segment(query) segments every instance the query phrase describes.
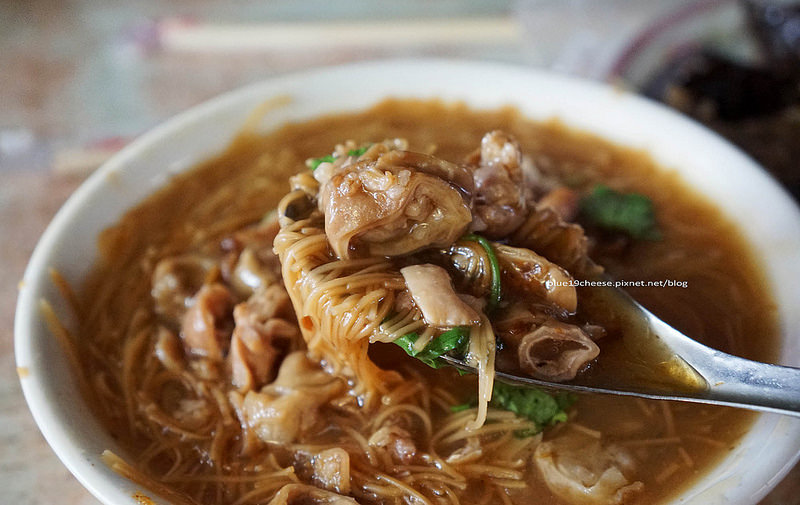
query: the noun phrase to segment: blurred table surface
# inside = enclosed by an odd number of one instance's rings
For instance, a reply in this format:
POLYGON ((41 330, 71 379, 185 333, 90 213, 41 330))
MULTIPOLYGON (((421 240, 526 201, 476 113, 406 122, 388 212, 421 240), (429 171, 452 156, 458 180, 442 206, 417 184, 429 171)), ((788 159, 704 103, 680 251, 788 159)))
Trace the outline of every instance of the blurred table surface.
MULTIPOLYGON (((599 0, 440 0, 397 2, 383 0, 239 1, 234 4, 208 0, 170 3, 153 0, 135 2, 49 1, 0 2, 0 486, 4 503, 77 505, 98 503, 59 462, 38 431, 22 397, 13 358, 12 327, 17 284, 36 241, 56 211, 91 170, 127 141, 172 115, 227 90, 280 74, 310 67, 375 58, 425 56, 489 60, 543 67, 602 81, 616 54, 649 21, 686 1, 628 0, 599 0), (421 21, 454 27, 454 37, 378 44, 356 39, 344 44, 335 42, 317 47, 301 39, 309 30, 329 23, 367 28, 381 22, 401 27, 421 21), (478 45, 458 29, 460 18, 497 25, 498 36, 478 45), (264 36, 277 22, 293 28, 298 43, 276 42, 264 36), (214 36, 226 33, 225 44, 214 36)), ((798 466, 761 504, 800 505, 800 471, 798 466)))

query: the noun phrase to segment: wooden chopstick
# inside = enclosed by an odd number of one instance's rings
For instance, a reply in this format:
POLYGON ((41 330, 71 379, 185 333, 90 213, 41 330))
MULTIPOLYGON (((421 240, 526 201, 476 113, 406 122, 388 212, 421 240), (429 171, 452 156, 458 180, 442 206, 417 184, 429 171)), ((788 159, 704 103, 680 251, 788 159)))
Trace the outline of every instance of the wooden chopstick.
POLYGON ((519 43, 523 35, 521 24, 511 17, 478 17, 471 18, 388 20, 384 21, 330 21, 235 24, 219 24, 204 22, 193 22, 175 18, 164 19, 159 23, 158 34, 160 47, 164 50, 195 52, 216 52, 326 49, 362 46, 388 48, 401 48, 437 45, 497 45, 519 43))

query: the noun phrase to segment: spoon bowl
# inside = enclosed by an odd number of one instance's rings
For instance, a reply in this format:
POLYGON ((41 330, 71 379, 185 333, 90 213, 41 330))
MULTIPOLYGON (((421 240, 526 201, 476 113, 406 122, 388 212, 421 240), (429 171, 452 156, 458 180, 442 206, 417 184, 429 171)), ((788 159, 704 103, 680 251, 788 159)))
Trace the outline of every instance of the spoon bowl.
MULTIPOLYGON (((731 355, 704 345, 678 331, 645 308, 623 290, 613 287, 610 282, 598 282, 593 294, 602 297, 610 308, 623 318, 625 330, 623 337, 627 346, 636 349, 638 358, 648 368, 657 368, 662 381, 638 380, 635 374, 621 380, 615 378, 613 383, 594 380, 555 382, 499 371, 494 374, 497 380, 518 386, 568 390, 577 392, 614 394, 664 400, 673 400, 722 405, 800 417, 800 368, 758 362, 731 355)), ((444 354, 441 358, 449 364, 463 370, 474 371, 472 367, 463 361, 444 354)))

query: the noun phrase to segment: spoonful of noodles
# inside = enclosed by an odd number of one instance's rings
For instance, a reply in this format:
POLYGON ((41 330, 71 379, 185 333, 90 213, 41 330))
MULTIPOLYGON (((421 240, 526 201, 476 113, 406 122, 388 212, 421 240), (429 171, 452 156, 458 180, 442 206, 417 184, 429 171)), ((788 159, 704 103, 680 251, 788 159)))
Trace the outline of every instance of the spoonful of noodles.
MULTIPOLYGON (((696 342, 653 315, 604 277, 603 269, 590 258, 590 241, 576 213, 576 191, 540 174, 512 136, 499 130, 484 134, 479 147, 460 163, 409 150, 408 141, 399 138, 360 146, 352 141, 337 146, 331 155, 307 160, 308 169, 291 178, 291 189, 278 206, 280 230, 273 244, 282 264, 282 274, 309 350, 337 369, 348 370, 367 398, 379 394, 385 384, 397 379, 396 371, 374 363, 367 351, 372 344, 393 344, 431 368, 451 365, 478 375, 474 429, 485 423, 490 402, 501 387, 494 387, 495 379, 518 386, 616 394, 720 404, 800 415, 800 369, 757 363, 719 352, 696 342)), ((624 194, 597 186, 588 201, 602 224, 617 227, 624 221, 627 235, 638 240, 658 239, 652 203, 642 195, 624 194)))

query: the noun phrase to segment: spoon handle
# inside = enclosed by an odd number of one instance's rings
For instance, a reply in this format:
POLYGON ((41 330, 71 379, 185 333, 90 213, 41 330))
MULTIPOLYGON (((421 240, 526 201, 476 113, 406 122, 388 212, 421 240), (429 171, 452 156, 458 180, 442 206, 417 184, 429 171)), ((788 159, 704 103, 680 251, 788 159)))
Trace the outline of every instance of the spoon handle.
POLYGON ((675 398, 725 405, 742 407, 756 410, 800 416, 800 368, 762 363, 730 355, 706 346, 690 338, 668 325, 637 303, 633 302, 648 320, 650 328, 670 349, 706 380, 707 387, 696 392, 689 393, 690 398, 675 398))

